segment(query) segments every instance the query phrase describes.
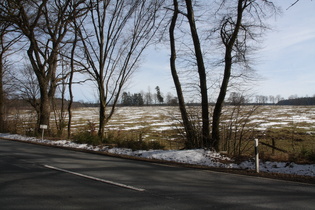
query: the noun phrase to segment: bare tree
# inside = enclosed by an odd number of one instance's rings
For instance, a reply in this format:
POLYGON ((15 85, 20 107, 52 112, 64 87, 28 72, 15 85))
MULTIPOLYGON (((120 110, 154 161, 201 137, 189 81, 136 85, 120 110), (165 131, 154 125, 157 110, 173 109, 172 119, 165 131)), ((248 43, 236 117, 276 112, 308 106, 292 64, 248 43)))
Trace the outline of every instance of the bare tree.
POLYGON ((34 72, 31 65, 26 63, 25 67, 20 70, 18 74, 14 77, 15 83, 14 85, 18 91, 18 93, 19 97, 25 101, 33 107, 37 114, 38 119, 36 120, 39 120, 40 110, 40 100, 39 102, 40 94, 40 90, 39 86, 38 81, 34 72))
MULTIPOLYGON (((178 6, 178 2, 173 0, 173 15, 169 31, 170 35, 171 55, 170 61, 172 74, 176 89, 184 127, 185 127, 186 136, 187 140, 186 147, 210 147, 210 124, 209 113, 208 94, 206 72, 201 46, 196 24, 194 11, 191 0, 185 0, 185 4, 186 12, 181 11, 178 6), (175 38, 174 33, 177 20, 179 14, 180 14, 187 18, 190 31, 190 36, 192 40, 192 48, 188 47, 188 50, 192 53, 190 59, 194 60, 192 62, 188 61, 189 65, 196 66, 198 75, 197 74, 198 82, 197 87, 198 91, 201 95, 201 99, 202 125, 201 132, 196 130, 193 125, 188 114, 184 105, 184 99, 183 95, 182 88, 176 68, 176 57, 175 38), (201 133, 201 139, 198 137, 201 133)), ((190 88, 196 86, 191 80, 192 77, 190 77, 190 88)), ((181 43, 187 47, 187 43, 181 43)), ((185 56, 187 57, 187 53, 185 56)))
POLYGON ((68 117, 67 134, 68 139, 69 139, 71 135, 71 131, 72 113, 72 107, 74 95, 73 97, 73 91, 72 87, 74 74, 75 70, 75 52, 77 48, 78 38, 78 28, 76 19, 74 19, 72 23, 73 28, 74 32, 73 35, 74 33, 70 55, 70 73, 68 83, 69 97, 69 101, 67 109, 68 113, 68 117))
POLYGON ((294 0, 296 1, 292 3, 287 9, 288 10, 289 9, 299 2, 301 0, 294 0))
POLYGON ((275 104, 275 96, 271 95, 269 95, 269 102, 273 104, 275 104))
MULTIPOLYGON (((221 17, 218 28, 210 26, 211 31, 219 32, 219 39, 224 52, 223 62, 224 66, 224 74, 221 83, 219 93, 213 113, 212 126, 212 136, 210 139, 210 129, 208 105, 208 94, 206 69, 204 59, 205 54, 201 49, 201 41, 197 29, 193 5, 191 0, 185 0, 185 7, 188 13, 185 13, 174 7, 174 12, 173 19, 177 18, 177 14, 182 14, 187 18, 190 29, 190 33, 192 40, 193 48, 188 47, 190 51, 193 54, 195 63, 188 61, 189 65, 197 65, 199 83, 198 88, 200 88, 202 108, 202 146, 207 147, 211 147, 217 150, 219 149, 220 135, 219 125, 220 123, 220 117, 224 100, 230 84, 230 79, 233 74, 231 72, 232 68, 232 64, 243 69, 250 69, 249 60, 250 60, 248 55, 252 47, 249 45, 259 37, 262 33, 262 31, 266 28, 263 23, 263 19, 269 15, 269 12, 273 13, 275 8, 271 2, 267 0, 262 1, 250 0, 226 1, 220 1, 220 10, 213 16, 217 17, 217 16, 221 17), (246 20, 244 21, 244 15, 246 20)), ((245 71, 236 76, 234 72, 234 78, 243 78, 246 72, 245 71)), ((207 41, 202 44, 213 44, 213 40, 207 41)), ((175 50, 173 53, 173 64, 176 57, 175 50)), ((174 29, 171 30, 171 35, 174 34, 174 29)), ((183 46, 188 46, 184 42, 183 46)), ((178 3, 173 1, 174 5, 178 3)), ((215 22, 211 22, 214 26, 215 22)), ((171 41, 171 45, 175 45, 171 41)), ((216 47, 219 45, 216 42, 216 47)))
POLYGON ((6 76, 8 75, 9 63, 8 58, 11 54, 15 52, 12 48, 12 46, 20 40, 20 36, 16 35, 12 29, 10 25, 10 23, 6 22, 5 21, 0 19, 0 132, 4 132, 5 108, 5 102, 6 98, 5 89, 5 85, 9 82, 5 80, 8 80, 6 76))
POLYGON ((6 68, 5 64, 6 62, 6 57, 5 52, 6 54, 9 49, 9 46, 11 45, 7 45, 5 42, 5 37, 7 33, 8 26, 2 22, 0 22, 0 132, 3 132, 4 130, 4 123, 5 113, 4 108, 5 102, 4 104, 5 99, 4 82, 4 72, 6 68))
POLYGON ((70 7, 72 0, 44 0, 40 1, 34 0, 5 0, 0 3, 1 13, 1 19, 11 23, 15 26, 17 30, 21 32, 28 41, 28 45, 27 54, 33 69, 36 75, 40 89, 40 109, 39 124, 44 124, 49 125, 49 121, 52 101, 54 97, 58 80, 56 74, 58 63, 58 58, 60 50, 63 46, 64 40, 68 31, 68 26, 71 21, 78 13, 80 11, 79 6, 83 1, 76 1, 76 7, 70 7))
MULTIPOLYGON (((276 8, 273 3, 267 0, 262 1, 252 0, 238 0, 236 7, 231 6, 236 10, 227 10, 227 13, 222 18, 219 29, 220 37, 225 50, 224 59, 224 72, 219 94, 215 106, 213 113, 212 128, 212 138, 214 149, 219 150, 220 135, 220 131, 219 127, 220 123, 220 118, 224 101, 231 77, 232 65, 238 63, 243 63, 246 68, 249 68, 248 62, 249 44, 252 40, 254 40, 261 35, 262 31, 266 29, 266 27, 263 22, 263 17, 269 16, 268 12, 274 13, 276 8)), ((222 1, 221 6, 223 9, 225 4, 234 4, 234 2, 222 1)))
POLYGON ((210 143, 210 124, 209 113, 208 92, 207 83, 206 70, 203 57, 199 36, 197 30, 196 24, 195 23, 194 12, 191 0, 185 0, 186 4, 187 12, 187 16, 193 41, 194 46, 194 50, 197 63, 199 77, 199 81, 201 97, 202 119, 202 137, 203 147, 209 148, 211 146, 210 143))
POLYGON ((145 49, 149 44, 159 27, 160 22, 157 12, 162 5, 163 1, 155 0, 151 1, 147 0, 125 1, 120 0, 114 1, 105 1, 89 0, 88 3, 91 9, 89 17, 84 20, 86 24, 81 24, 80 35, 83 45, 83 49, 87 64, 90 65, 86 69, 97 85, 100 108, 99 113, 99 137, 103 136, 105 126, 114 113, 115 108, 124 86, 132 74, 139 63, 140 57, 145 49), (86 27, 90 24, 90 28, 86 27))
POLYGON ((63 57, 61 57, 60 64, 61 71, 58 77, 59 78, 63 78, 57 85, 57 96, 55 97, 54 97, 52 106, 55 120, 55 124, 57 132, 57 136, 62 136, 64 128, 66 127, 66 111, 65 109, 66 105, 65 96, 67 89, 67 75, 72 73, 71 69, 68 67, 70 66, 67 60, 63 57), (58 97, 58 92, 60 94, 58 97), (70 69, 70 72, 67 70, 70 69))
POLYGON ((276 95, 275 100, 276 104, 277 103, 282 100, 285 99, 280 95, 276 95))
POLYGON ((175 38, 174 34, 176 23, 178 17, 179 11, 178 6, 178 2, 177 0, 173 0, 173 15, 171 21, 170 27, 169 28, 170 44, 171 54, 170 59, 170 63, 171 71, 176 90, 177 94, 179 107, 181 114, 182 119, 186 137, 186 141, 185 144, 186 148, 191 148, 195 147, 198 142, 197 136, 189 117, 186 107, 181 84, 177 71, 176 66, 176 51, 175 38))
POLYGON ((0 132, 3 132, 4 130, 4 114, 5 116, 4 109, 4 102, 5 98, 4 93, 4 87, 3 83, 4 73, 4 63, 5 58, 4 54, 7 50, 7 48, 4 44, 4 36, 6 32, 6 25, 5 27, 1 21, 0 24, 0 46, 1 44, 0 53, 0 132))
POLYGON ((148 92, 144 94, 145 100, 146 105, 152 104, 152 99, 153 101, 152 97, 152 94, 149 86, 148 88, 148 92))

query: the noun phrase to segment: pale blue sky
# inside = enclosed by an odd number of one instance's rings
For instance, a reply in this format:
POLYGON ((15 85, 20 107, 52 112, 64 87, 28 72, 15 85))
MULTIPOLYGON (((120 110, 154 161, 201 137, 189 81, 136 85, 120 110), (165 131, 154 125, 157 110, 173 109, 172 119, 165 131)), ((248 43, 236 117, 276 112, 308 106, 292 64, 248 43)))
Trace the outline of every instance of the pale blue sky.
POLYGON ((279 94, 286 98, 297 93, 298 96, 311 96, 315 95, 315 12, 315 2, 308 0, 300 1, 292 7, 287 10, 285 9, 294 1, 284 0, 280 0, 281 4, 284 8, 282 16, 278 17, 277 20, 272 23, 274 30, 267 34, 265 44, 265 48, 261 51, 264 62, 257 67, 258 73, 266 79, 261 82, 259 88, 258 86, 256 91, 264 95, 272 95, 279 94))
MULTIPOLYGON (((310 0, 302 0, 288 10, 286 9, 296 0, 278 0, 274 3, 282 7, 283 13, 275 18, 271 19, 269 24, 274 30, 266 32, 265 40, 263 44, 264 47, 258 52, 256 56, 260 60, 253 66, 262 79, 253 86, 255 95, 280 95, 285 98, 295 94, 299 96, 315 96, 315 2, 310 0)), ((160 49, 147 51, 145 55, 144 61, 138 71, 135 73, 126 90, 132 93, 136 93, 142 91, 147 92, 150 85, 151 92, 155 92, 154 88, 160 85, 161 92, 165 94, 169 91, 175 95, 174 87, 169 66, 169 50, 160 46, 160 49)), ((76 90, 76 100, 95 101, 93 91, 87 91, 88 87, 76 90)))

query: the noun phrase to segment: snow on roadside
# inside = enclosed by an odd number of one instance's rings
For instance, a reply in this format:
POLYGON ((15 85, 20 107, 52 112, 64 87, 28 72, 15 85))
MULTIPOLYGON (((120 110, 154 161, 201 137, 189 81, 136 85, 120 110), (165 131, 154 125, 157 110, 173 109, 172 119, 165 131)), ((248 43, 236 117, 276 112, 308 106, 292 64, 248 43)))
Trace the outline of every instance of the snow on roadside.
MULTIPOLYGON (((55 141, 38 139, 33 137, 25 137, 25 136, 0 133, 0 137, 11 139, 16 139, 21 141, 41 143, 46 144, 60 146, 64 147, 84 149, 88 150, 97 151, 104 151, 115 154, 120 154, 125 155, 142 157, 150 159, 156 159, 177 162, 190 164, 207 166, 214 167, 229 168, 248 169, 253 170, 255 169, 255 165, 254 161, 245 161, 239 164, 232 163, 233 161, 229 158, 222 155, 218 153, 206 150, 201 149, 187 150, 154 150, 144 151, 146 150, 132 151, 131 149, 115 148, 110 149, 93 146, 85 144, 79 144, 66 140, 61 140, 55 141)), ((266 162, 260 162, 260 171, 269 172, 290 174, 311 176, 315 176, 315 164, 299 164, 284 162, 272 162, 268 161, 266 162)))

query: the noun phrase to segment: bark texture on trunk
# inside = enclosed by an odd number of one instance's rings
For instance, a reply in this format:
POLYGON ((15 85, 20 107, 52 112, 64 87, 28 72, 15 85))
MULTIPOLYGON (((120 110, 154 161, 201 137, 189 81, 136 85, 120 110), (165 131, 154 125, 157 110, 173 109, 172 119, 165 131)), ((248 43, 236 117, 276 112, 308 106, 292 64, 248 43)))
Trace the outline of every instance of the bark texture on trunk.
POLYGON ((226 19, 221 28, 221 38, 223 43, 225 47, 225 56, 224 61, 225 63, 223 79, 221 85, 219 95, 216 102, 213 114, 212 125, 212 137, 213 145, 214 149, 219 150, 220 136, 220 118, 222 111, 223 106, 231 75, 232 63, 233 65, 232 57, 232 53, 234 45, 237 39, 239 30, 241 26, 242 18, 244 9, 247 7, 247 0, 239 0, 238 3, 237 15, 237 19, 233 30, 231 34, 229 34, 230 28, 231 23, 229 19, 226 19), (228 30, 225 30, 226 25, 228 28, 228 30))
POLYGON ((174 33, 176 22, 178 15, 178 4, 177 0, 173 0, 174 7, 174 11, 169 30, 171 51, 170 62, 171 72, 175 86, 177 94, 179 104, 179 108, 180 110, 184 128, 186 134, 186 138, 185 147, 188 148, 193 148, 196 143, 196 134, 190 121, 188 115, 186 108, 182 90, 180 81, 177 73, 176 66, 176 51, 174 33))
POLYGON ((3 80, 3 66, 2 55, 0 55, 0 132, 4 132, 4 97, 3 80))
POLYGON ((202 116, 202 141, 203 145, 201 146, 208 148, 211 146, 210 143, 210 122, 209 113, 208 94, 206 76, 206 72, 204 64, 202 51, 196 26, 195 24, 194 13, 191 0, 186 0, 187 14, 187 18, 188 18, 192 37, 194 45, 195 54, 197 62, 198 70, 200 85, 201 96, 202 116))

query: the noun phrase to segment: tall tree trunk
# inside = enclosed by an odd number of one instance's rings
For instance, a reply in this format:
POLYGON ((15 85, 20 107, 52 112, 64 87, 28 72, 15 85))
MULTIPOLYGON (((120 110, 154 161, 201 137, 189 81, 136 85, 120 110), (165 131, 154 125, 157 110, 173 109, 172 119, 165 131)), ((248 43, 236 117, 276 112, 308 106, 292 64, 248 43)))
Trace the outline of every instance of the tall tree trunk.
POLYGON ((40 99, 39 120, 37 129, 40 133, 40 125, 46 125, 49 127, 50 114, 56 90, 57 83, 56 78, 56 74, 58 59, 58 51, 55 49, 59 48, 55 45, 53 45, 55 50, 52 50, 51 54, 48 58, 47 62, 48 64, 47 66, 43 65, 42 61, 41 61, 39 48, 36 41, 34 34, 29 37, 30 42, 30 46, 27 52, 30 61, 37 78, 39 84, 40 90, 40 99))
POLYGON ((224 101, 226 94, 229 81, 231 73, 231 69, 232 61, 230 53, 227 50, 225 57, 225 62, 224 77, 221 86, 218 98, 217 99, 213 113, 212 130, 212 141, 214 149, 218 151, 219 150, 220 134, 220 118, 224 101))
POLYGON ((61 99, 61 103, 59 119, 59 125, 57 133, 57 134, 60 138, 63 134, 63 132, 65 125, 65 93, 66 89, 65 85, 66 85, 64 80, 62 83, 61 99))
MULTIPOLYGON (((43 91, 41 91, 40 106, 40 114, 39 125, 45 125, 49 126, 50 113, 51 109, 51 103, 48 96, 47 92, 43 91)), ((39 126, 38 127, 38 131, 40 131, 39 126)))
POLYGON ((191 0, 184 0, 186 1, 187 13, 187 17, 189 21, 190 28, 193 41, 194 44, 195 54, 197 62, 199 76, 200 84, 201 95, 202 117, 202 132, 203 146, 207 148, 211 147, 210 142, 210 127, 209 110, 207 86, 206 76, 206 72, 204 64, 202 52, 201 48, 198 34, 197 29, 195 24, 194 13, 192 5, 191 0))
MULTIPOLYGON (((72 111, 73 97, 72 84, 73 78, 73 74, 74 68, 73 61, 71 61, 71 72, 70 74, 68 87, 69 91, 69 101, 67 109, 68 113, 68 119, 67 134, 67 138, 70 139, 71 135, 71 131, 72 115, 72 111)), ((72 58, 71 60, 73 60, 72 58)))
POLYGON ((175 44, 174 31, 178 14, 178 4, 177 0, 173 0, 174 8, 174 12, 170 26, 169 30, 170 40, 171 53, 170 60, 171 71, 176 90, 178 98, 179 103, 179 107, 181 114, 182 119, 184 128, 186 133, 186 142, 185 144, 186 148, 191 148, 195 147, 196 139, 196 135, 192 125, 189 119, 188 114, 186 109, 183 95, 181 86, 178 75, 177 73, 175 59, 176 61, 176 51, 175 44))
POLYGON ((72 87, 73 77, 75 68, 74 65, 74 61, 75 51, 78 40, 78 34, 77 32, 78 28, 76 23, 75 21, 73 22, 75 31, 74 36, 75 34, 74 39, 71 51, 70 66, 70 73, 68 86, 69 92, 69 101, 67 109, 68 113, 68 120, 67 133, 67 137, 69 140, 71 136, 71 132, 72 114, 73 94, 72 87))
POLYGON ((212 137, 213 145, 216 150, 219 150, 220 134, 220 118, 229 82, 231 74, 232 64, 232 53, 233 47, 237 39, 238 33, 241 26, 241 23, 244 10, 248 5, 246 0, 238 0, 237 20, 232 33, 230 34, 230 21, 227 19, 223 24, 221 28, 221 38, 223 43, 225 47, 225 54, 224 63, 225 61, 224 73, 218 98, 217 99, 213 113, 212 130, 212 137), (228 26, 228 30, 225 29, 226 26, 228 26), (244 2, 244 7, 243 5, 244 2))
MULTIPOLYGON (((37 77, 39 83, 40 89, 40 101, 39 114, 38 127, 37 129, 40 133, 40 129, 39 126, 42 125, 47 125, 49 128, 50 114, 52 109, 51 109, 53 102, 56 89, 56 81, 53 79, 41 76, 39 77, 37 77), (50 85, 47 84, 51 83, 50 84, 50 85)), ((54 76, 55 75, 51 76, 54 77, 54 76)))
POLYGON ((99 86, 99 119, 99 126, 98 135, 102 140, 104 133, 106 121, 106 103, 105 98, 106 100, 104 86, 105 85, 101 84, 99 86))
POLYGON ((5 98, 4 97, 3 80, 3 57, 1 53, 0 56, 0 132, 4 132, 4 102, 5 98))

